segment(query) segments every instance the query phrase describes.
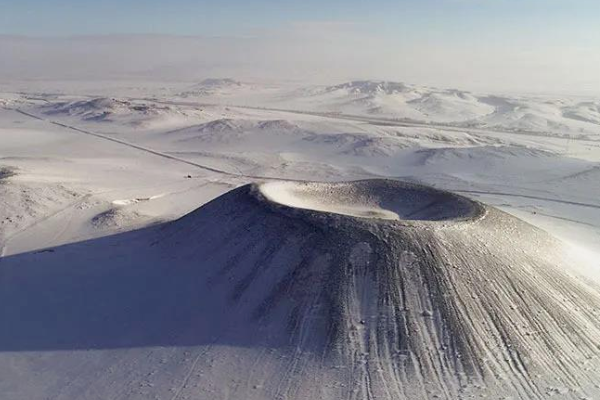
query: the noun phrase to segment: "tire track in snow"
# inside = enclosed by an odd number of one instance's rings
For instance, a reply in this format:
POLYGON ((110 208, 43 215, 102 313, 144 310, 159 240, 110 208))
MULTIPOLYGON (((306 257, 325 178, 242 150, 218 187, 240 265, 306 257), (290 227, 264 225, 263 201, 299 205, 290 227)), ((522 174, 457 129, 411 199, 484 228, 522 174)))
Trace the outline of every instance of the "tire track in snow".
POLYGON ((199 362, 201 357, 205 356, 212 349, 212 345, 219 339, 215 338, 211 344, 206 348, 202 351, 197 354, 192 363, 181 384, 173 395, 170 400, 177 400, 180 396, 183 391, 187 386, 191 377, 195 370, 199 362))

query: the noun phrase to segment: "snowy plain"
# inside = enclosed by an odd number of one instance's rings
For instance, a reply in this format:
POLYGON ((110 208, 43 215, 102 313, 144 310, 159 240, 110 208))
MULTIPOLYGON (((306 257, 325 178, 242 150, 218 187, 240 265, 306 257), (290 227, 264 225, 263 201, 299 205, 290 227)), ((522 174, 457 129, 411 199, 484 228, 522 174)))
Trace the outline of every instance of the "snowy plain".
MULTIPOLYGON (((0 88, 0 275, 0 391, 2 399, 217 399, 301 398, 292 385, 295 376, 330 374, 319 365, 297 365, 292 355, 260 344, 260 332, 243 332, 243 326, 229 326, 218 316, 245 312, 207 303, 210 296, 192 291, 195 277, 188 269, 166 277, 156 263, 189 266, 194 245, 212 233, 200 229, 171 243, 168 250, 147 243, 163 242, 161 227, 190 213, 224 193, 248 183, 280 180, 339 181, 386 178, 422 183, 482 201, 537 226, 566 243, 579 261, 570 272, 595 282, 600 279, 600 102, 599 98, 482 94, 393 82, 359 81, 320 86, 241 82, 234 79, 210 79, 197 83, 165 83, 148 85, 132 82, 90 83, 64 82, 24 83, 0 88), (188 321, 196 305, 222 325, 213 329, 178 331, 179 326, 196 326, 204 321, 188 321), (165 293, 150 292, 160 286, 165 293), (226 329, 227 340, 218 337, 226 329)), ((585 398, 579 388, 560 385, 540 393, 540 398, 585 398)), ((332 376, 328 390, 303 395, 336 397, 336 379, 332 376)), ((465 397, 485 392, 471 386, 460 394, 465 397)), ((453 398, 449 393, 426 393, 433 398, 453 398)))

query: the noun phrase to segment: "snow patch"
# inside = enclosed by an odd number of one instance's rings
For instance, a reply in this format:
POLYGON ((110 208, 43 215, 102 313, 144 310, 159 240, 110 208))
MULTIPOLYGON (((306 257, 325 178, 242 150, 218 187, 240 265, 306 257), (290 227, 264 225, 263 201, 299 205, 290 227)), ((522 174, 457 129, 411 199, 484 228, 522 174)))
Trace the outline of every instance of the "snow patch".
POLYGON ((160 194, 148 197, 143 197, 128 199, 121 199, 112 201, 113 206, 114 205, 123 206, 140 203, 141 202, 145 202, 160 198, 165 196, 165 194, 160 194))

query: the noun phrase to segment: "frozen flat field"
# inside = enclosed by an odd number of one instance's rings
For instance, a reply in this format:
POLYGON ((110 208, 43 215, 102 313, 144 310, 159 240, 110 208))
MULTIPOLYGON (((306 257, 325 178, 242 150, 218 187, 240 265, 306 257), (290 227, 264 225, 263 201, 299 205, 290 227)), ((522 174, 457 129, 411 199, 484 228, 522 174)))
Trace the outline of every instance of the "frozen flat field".
MULTIPOLYGON (((334 204, 315 198, 298 198, 277 186, 281 180, 331 182, 385 178, 423 184, 462 195, 509 213, 559 239, 574 262, 560 263, 565 272, 594 287, 600 278, 600 100, 592 98, 482 94, 388 82, 361 81, 325 86, 295 86, 212 79, 197 83, 140 84, 115 82, 109 84, 46 82, 43 87, 25 84, 0 89, 0 397, 4 400, 89 399, 213 399, 454 398, 487 395, 497 398, 595 398, 600 388, 572 374, 571 366, 528 389, 522 371, 497 369, 504 380, 522 382, 491 388, 454 379, 429 382, 422 375, 417 386, 402 392, 403 381, 369 375, 378 368, 368 366, 372 350, 360 346, 353 350, 356 364, 367 364, 354 381, 346 363, 331 364, 308 343, 315 333, 290 330, 300 337, 290 349, 281 323, 263 324, 260 331, 242 319, 258 292, 270 292, 277 286, 277 273, 261 278, 260 285, 237 283, 234 293, 252 291, 240 306, 209 291, 227 291, 226 278, 193 273, 194 268, 248 258, 248 265, 293 265, 306 250, 301 243, 276 244, 278 237, 280 219, 253 219, 244 214, 231 233, 201 212, 195 225, 192 212, 221 195, 249 183, 269 183, 274 197, 296 207, 353 215, 391 215, 368 204, 357 208, 337 200, 334 204), (246 232, 272 241, 265 243, 243 237, 246 232), (389 382, 390 388, 374 390, 371 382, 389 382), (199 249, 215 249, 214 261, 199 249), (269 253, 268 246, 290 250, 269 253), (219 245, 231 249, 231 261, 219 245)), ((596 355, 590 353, 589 365, 578 365, 583 374, 599 374, 596 355)), ((519 237, 514 249, 524 244, 528 237, 519 237)), ((237 211, 226 209, 223 215, 231 216, 237 211)), ((311 309, 320 308, 318 297, 311 309)))

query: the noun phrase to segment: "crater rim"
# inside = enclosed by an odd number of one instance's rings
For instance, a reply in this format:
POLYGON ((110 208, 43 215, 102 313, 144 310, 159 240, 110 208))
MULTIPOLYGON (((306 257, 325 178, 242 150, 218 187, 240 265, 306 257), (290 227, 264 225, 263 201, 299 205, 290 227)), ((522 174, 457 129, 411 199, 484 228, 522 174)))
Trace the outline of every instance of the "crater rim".
POLYGON ((289 181, 284 180, 259 183, 254 185, 261 199, 277 206, 295 210, 302 213, 350 217, 365 221, 375 221, 391 223, 416 224, 421 223, 444 223, 476 220, 485 215, 486 209, 484 205, 476 201, 454 193, 415 183, 388 179, 367 179, 353 181, 331 182, 289 181))

